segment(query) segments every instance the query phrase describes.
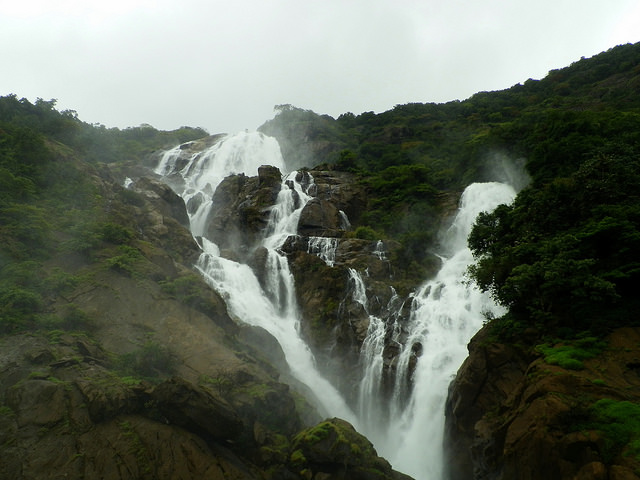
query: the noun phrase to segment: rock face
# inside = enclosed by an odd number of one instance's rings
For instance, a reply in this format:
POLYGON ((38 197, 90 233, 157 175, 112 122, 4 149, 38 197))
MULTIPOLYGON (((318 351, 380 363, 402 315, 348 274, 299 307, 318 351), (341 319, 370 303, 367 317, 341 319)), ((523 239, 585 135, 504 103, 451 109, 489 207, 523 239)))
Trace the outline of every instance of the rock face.
POLYGON ((638 371, 640 356, 640 329, 624 328, 613 332, 607 340, 607 347, 593 359, 585 360, 583 370, 570 370, 546 363, 541 355, 519 346, 502 344, 490 339, 486 327, 470 342, 468 359, 464 363, 450 389, 446 412, 446 424, 449 471, 451 480, 460 480, 469 478, 504 480, 516 478, 529 480, 600 479, 638 479, 640 460, 634 450, 623 445, 613 446, 618 439, 611 439, 601 430, 594 412, 594 405, 601 399, 640 404, 640 378, 638 371))
POLYGON ((392 478, 399 480, 410 479, 407 476, 394 471, 386 460, 378 456, 372 444, 365 438, 357 433, 349 423, 341 419, 333 418, 301 432, 293 439, 290 461, 295 470, 299 470, 301 475, 310 478, 369 480, 392 478))
POLYGON ((267 225, 271 207, 275 202, 281 187, 281 174, 277 168, 269 166, 261 166, 258 172, 258 177, 248 177, 242 174, 229 176, 218 185, 213 197, 213 202, 218 206, 211 213, 207 221, 207 237, 216 243, 221 249, 223 253, 232 258, 246 258, 250 249, 263 233, 267 225))
MULTIPOLYGON (((58 328, 10 335, 0 337, 0 478, 138 479, 282 479, 309 478, 292 459, 294 438, 300 430, 321 420, 290 386, 281 382, 279 369, 286 362, 274 339, 265 331, 236 324, 228 315, 224 301, 191 268, 200 251, 185 225, 185 204, 162 185, 150 179, 140 179, 128 190, 118 186, 105 171, 102 178, 95 176, 96 187, 108 208, 110 235, 91 255, 68 253, 49 259, 47 267, 80 279, 63 294, 53 297, 47 314, 61 324, 58 328)), ((243 177, 229 180, 229 212, 256 211, 254 231, 242 217, 229 220, 238 222, 248 245, 264 225, 263 205, 272 205, 280 185, 280 172, 265 166, 256 180, 243 177), (235 203, 239 196, 250 193, 249 204, 235 203)), ((358 456, 358 465, 389 465, 368 450, 358 456)), ((345 460, 342 450, 326 451, 324 459, 336 466, 345 460)), ((389 468, 370 478, 397 478, 389 468)), ((320 478, 346 478, 325 473, 320 478)))
MULTIPOLYGON (((301 333, 313 350, 324 376, 332 376, 339 370, 341 376, 332 379, 347 397, 355 395, 354 387, 359 370, 359 351, 368 331, 370 314, 385 318, 390 315, 390 302, 396 302, 396 292, 406 295, 425 279, 423 275, 407 276, 407 269, 398 263, 402 255, 402 245, 397 242, 358 238, 352 226, 357 224, 367 204, 367 189, 352 173, 329 170, 313 170, 298 171, 295 180, 311 198, 301 210, 295 234, 290 236, 280 248, 287 255, 290 268, 295 279, 297 300, 301 311, 301 333), (369 298, 376 298, 366 308, 354 296, 355 274, 364 282, 369 298)), ((292 183, 282 184, 282 176, 275 167, 262 166, 257 177, 233 175, 224 179, 215 192, 213 200, 217 207, 207 220, 207 235, 219 245, 222 256, 249 263, 261 283, 266 282, 265 267, 268 256, 260 241, 268 232, 268 220, 279 193, 284 187, 295 191, 292 183)), ((391 386, 398 351, 390 341, 385 357, 385 377, 391 386)))

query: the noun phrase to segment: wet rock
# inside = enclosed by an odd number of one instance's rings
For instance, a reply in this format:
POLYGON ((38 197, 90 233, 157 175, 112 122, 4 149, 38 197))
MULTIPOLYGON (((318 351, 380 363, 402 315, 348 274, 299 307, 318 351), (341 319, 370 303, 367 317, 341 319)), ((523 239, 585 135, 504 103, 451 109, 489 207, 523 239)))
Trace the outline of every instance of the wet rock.
POLYGON ((539 355, 520 344, 505 344, 492 339, 486 326, 474 337, 469 346, 470 355, 460 369, 450 388, 446 408, 446 446, 449 477, 453 480, 472 478, 547 480, 582 479, 612 479, 620 472, 627 473, 638 465, 638 461, 622 454, 613 455, 602 432, 589 429, 591 407, 600 398, 623 399, 634 402, 640 402, 640 379, 625 375, 627 361, 635 356, 640 342, 640 329, 626 328, 613 332, 608 341, 610 346, 594 359, 585 361, 583 370, 567 370, 556 365, 549 365, 539 355))
POLYGON ((219 184, 212 199, 217 208, 210 212, 209 216, 206 220, 206 235, 222 249, 232 250, 237 257, 244 258, 261 237, 268 223, 271 208, 275 202, 281 187, 280 172, 276 167, 268 166, 260 166, 258 177, 248 177, 243 174, 228 176, 219 184))
POLYGON ((148 386, 143 384, 130 386, 121 382, 119 378, 102 371, 96 371, 95 374, 76 379, 74 383, 83 396, 87 411, 92 421, 97 423, 124 413, 131 413, 139 411, 149 399, 148 386))
POLYGON ((281 346, 275 338, 271 334, 261 327, 248 325, 243 325, 239 327, 239 338, 245 343, 253 347, 259 352, 277 369, 276 371, 286 374, 289 372, 289 366, 281 346))
POLYGON ((341 226, 341 220, 339 211, 333 203, 319 198, 312 198, 305 206, 302 210, 298 225, 298 233, 307 236, 337 236, 341 226))
POLYGON ((258 168, 259 187, 268 189, 272 192, 277 190, 280 186, 282 180, 282 176, 280 170, 276 167, 268 165, 263 165, 258 168))
POLYGON ((169 185, 149 177, 142 177, 135 182, 132 187, 133 191, 141 194, 152 204, 154 208, 164 216, 170 217, 174 219, 185 228, 189 228, 189 220, 185 204, 182 198, 173 191, 169 185))
POLYGON ((308 478, 313 478, 367 480, 400 479, 409 480, 409 477, 393 470, 388 462, 383 458, 378 456, 374 447, 365 437, 361 435, 347 422, 337 418, 332 418, 301 432, 294 437, 291 447, 290 463, 290 470, 297 472, 308 472, 308 478))
POLYGON ((161 412, 169 421, 190 431, 199 433, 212 438, 222 440, 233 440, 241 436, 245 427, 235 411, 204 390, 179 378, 174 378, 157 386, 154 390, 151 397, 161 412))

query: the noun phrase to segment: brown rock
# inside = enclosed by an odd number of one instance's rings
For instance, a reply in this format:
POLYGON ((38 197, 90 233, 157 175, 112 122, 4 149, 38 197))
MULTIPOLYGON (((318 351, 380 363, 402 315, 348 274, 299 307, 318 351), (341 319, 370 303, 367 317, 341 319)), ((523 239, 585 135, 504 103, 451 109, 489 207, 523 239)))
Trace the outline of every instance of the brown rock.
POLYGON ((235 411, 204 390, 179 378, 174 378, 157 386, 154 390, 151 397, 156 403, 161 412, 169 421, 186 429, 215 439, 226 440, 236 439, 242 435, 245 427, 235 411))
POLYGON ((624 478, 635 461, 619 452, 613 455, 604 433, 584 428, 591 420, 590 407, 600 398, 622 399, 636 402, 640 401, 640 378, 627 374, 640 345, 640 329, 625 328, 612 333, 608 340, 610 346, 594 359, 584 361, 584 370, 569 370, 545 363, 544 359, 522 346, 502 344, 490 338, 486 326, 469 344, 470 355, 460 369, 450 389, 446 409, 446 442, 449 477, 454 480, 470 478, 489 478, 497 480, 521 479, 526 480, 610 479, 619 473, 624 478))
POLYGON ((298 231, 301 235, 310 236, 335 236, 341 227, 341 221, 338 209, 331 202, 317 198, 312 198, 305 206, 302 210, 298 225, 298 231))

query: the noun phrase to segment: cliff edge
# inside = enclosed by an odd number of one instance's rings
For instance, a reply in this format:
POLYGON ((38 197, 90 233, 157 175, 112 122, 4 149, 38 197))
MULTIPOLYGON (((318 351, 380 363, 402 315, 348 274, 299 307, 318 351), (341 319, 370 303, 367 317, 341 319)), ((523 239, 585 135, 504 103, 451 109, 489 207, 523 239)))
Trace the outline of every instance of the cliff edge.
POLYGON ((459 480, 472 478, 486 480, 520 479, 525 480, 634 480, 640 478, 639 420, 640 382, 640 328, 618 328, 603 341, 587 338, 570 343, 544 344, 533 348, 520 344, 501 343, 490 337, 490 326, 485 326, 470 342, 468 359, 464 362, 450 388, 446 411, 446 444, 449 479, 459 480))

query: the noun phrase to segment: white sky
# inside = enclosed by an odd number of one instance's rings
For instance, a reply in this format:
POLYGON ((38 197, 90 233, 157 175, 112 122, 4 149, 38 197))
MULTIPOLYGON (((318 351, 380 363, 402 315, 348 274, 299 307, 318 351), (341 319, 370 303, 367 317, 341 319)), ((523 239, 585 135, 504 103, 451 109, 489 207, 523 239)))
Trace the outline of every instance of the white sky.
POLYGON ((147 123, 165 131, 184 125, 204 127, 211 133, 254 129, 273 116, 273 105, 286 103, 336 117, 344 112, 384 111, 406 102, 441 102, 467 98, 475 92, 504 89, 531 78, 543 78, 550 69, 559 68, 622 43, 640 42, 640 2, 634 0, 201 0, 0 0, 0 95, 15 93, 18 97, 56 99, 59 109, 75 109, 82 120, 121 128, 147 123))

